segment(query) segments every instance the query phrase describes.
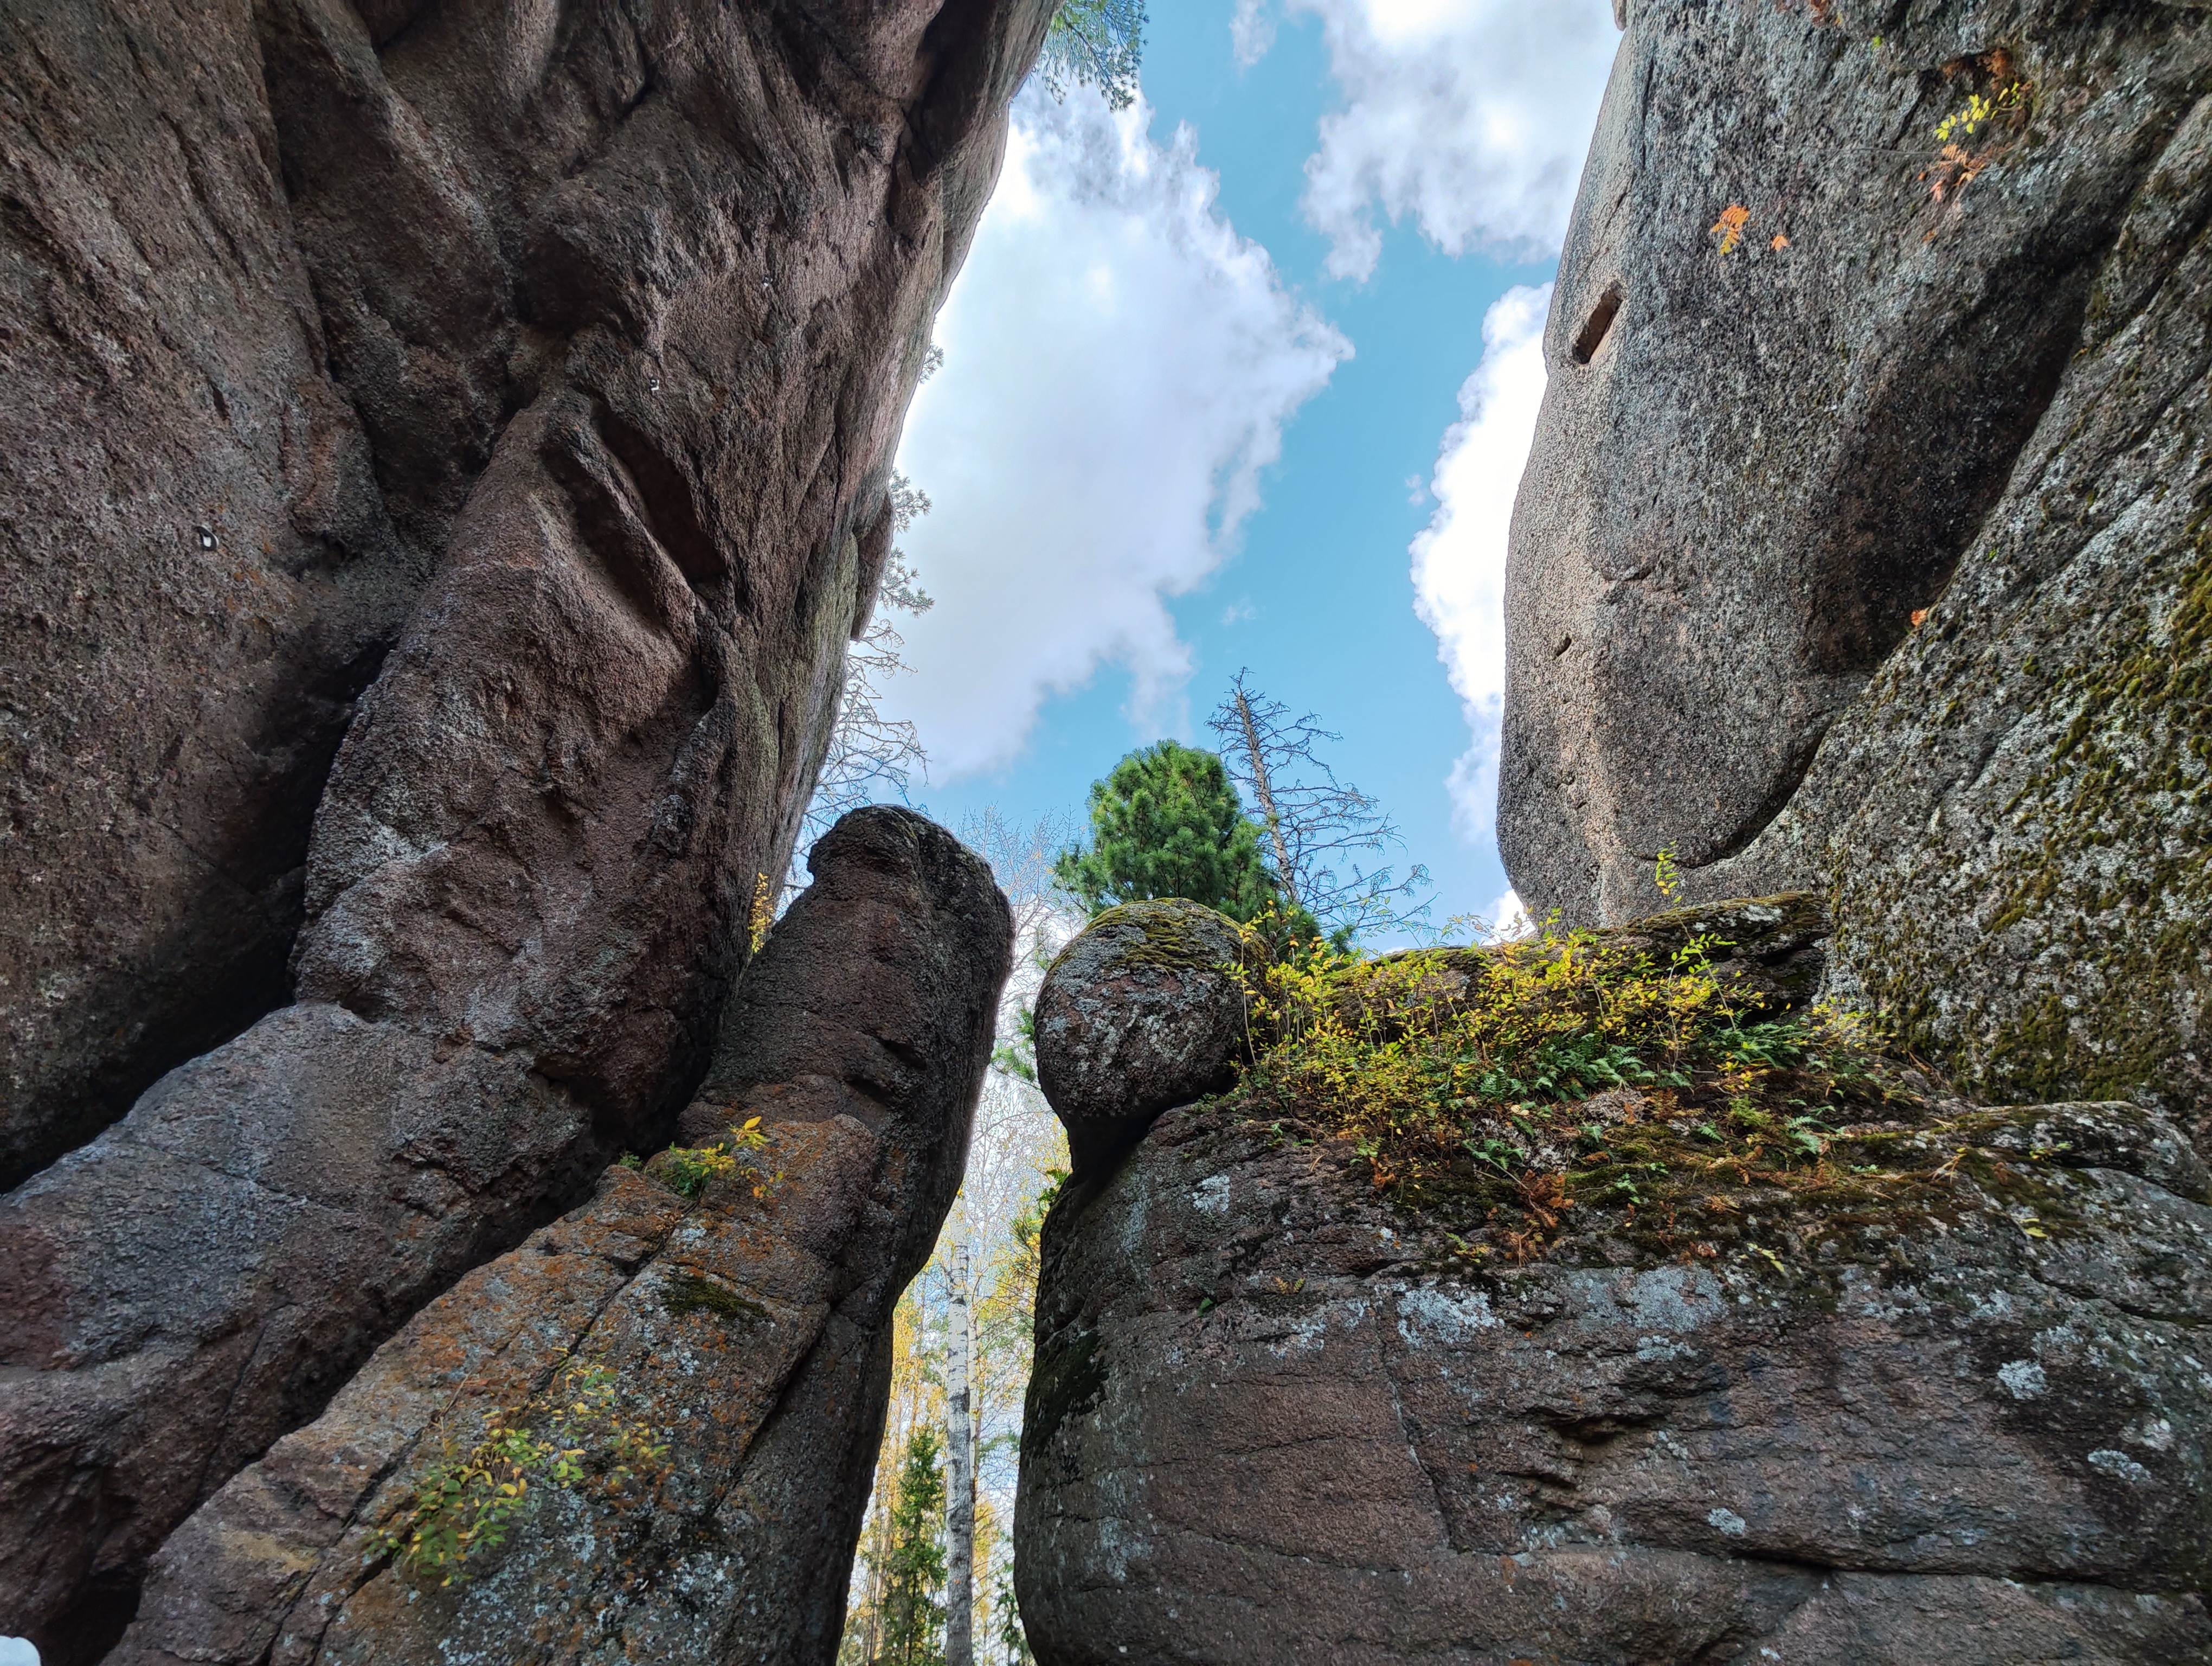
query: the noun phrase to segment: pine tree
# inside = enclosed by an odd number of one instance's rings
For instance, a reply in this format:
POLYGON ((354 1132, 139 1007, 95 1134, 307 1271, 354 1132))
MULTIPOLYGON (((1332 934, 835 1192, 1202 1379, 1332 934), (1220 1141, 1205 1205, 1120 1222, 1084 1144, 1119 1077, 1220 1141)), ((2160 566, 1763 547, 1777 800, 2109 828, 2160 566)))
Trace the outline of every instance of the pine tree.
POLYGON ((1071 847, 1055 861, 1054 875, 1094 915, 1115 904, 1146 898, 1180 897, 1206 904, 1240 921, 1250 921, 1279 903, 1279 890, 1261 856, 1261 830, 1244 812, 1219 757, 1166 739, 1125 756, 1106 779, 1093 785, 1088 797, 1092 834, 1088 849, 1071 847))
POLYGON ((898 1474, 895 1497, 890 1514, 880 1650, 874 1666, 944 1666, 943 1638, 945 1614, 942 1599, 946 1575, 945 1548, 940 1535, 945 1502, 945 1478, 940 1466, 941 1440, 937 1430, 925 1423, 910 1434, 898 1474))
POLYGON ((1034 1666, 1035 1656, 1028 1642, 1021 1619, 1011 1576, 1001 1579, 997 1590, 998 1627, 999 1639, 1006 1666, 1034 1666))

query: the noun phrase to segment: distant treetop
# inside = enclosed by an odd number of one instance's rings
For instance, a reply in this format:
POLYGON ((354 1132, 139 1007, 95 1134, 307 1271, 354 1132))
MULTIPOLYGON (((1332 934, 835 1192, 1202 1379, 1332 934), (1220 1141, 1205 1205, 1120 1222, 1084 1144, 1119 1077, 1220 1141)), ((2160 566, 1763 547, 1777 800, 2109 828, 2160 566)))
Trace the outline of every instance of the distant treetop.
POLYGON ((1097 86, 1111 109, 1127 108, 1136 94, 1144 27, 1147 20, 1141 0, 1063 0, 1051 23, 1037 70, 1054 99, 1063 99, 1071 84, 1097 86))
POLYGON ((1246 814, 1218 756, 1165 739, 1127 755, 1090 793, 1091 844, 1063 851, 1054 866, 1055 876, 1094 915, 1121 903, 1179 896, 1212 907, 1240 921, 1249 922, 1279 903, 1279 892, 1261 857, 1261 830, 1246 814))

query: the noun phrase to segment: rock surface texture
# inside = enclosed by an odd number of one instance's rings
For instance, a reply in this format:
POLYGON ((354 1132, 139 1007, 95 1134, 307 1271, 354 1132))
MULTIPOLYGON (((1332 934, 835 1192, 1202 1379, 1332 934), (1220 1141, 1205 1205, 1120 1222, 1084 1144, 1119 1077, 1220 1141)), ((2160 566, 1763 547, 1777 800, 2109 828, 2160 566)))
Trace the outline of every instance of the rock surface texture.
POLYGON ((2212 31, 2203 11, 2175 5, 1949 0, 1904 12, 1865 0, 1784 8, 1633 0, 1563 258, 1545 344, 1550 381, 1513 526, 1499 829, 1510 872, 1533 910, 1595 923, 1652 907, 1654 859, 1671 847, 1692 897, 1809 887, 1834 893, 1833 984, 1895 1016, 1917 1049, 1993 1097, 2153 1092, 2185 1119, 2212 1110, 2199 1036, 2212 992, 2212 583, 2203 525, 2212 479, 2204 431, 2212 374, 2212 31), (1978 97, 1993 107, 1972 133, 1936 130, 1978 97))
POLYGON ((782 873, 841 687, 842 642, 866 622, 891 532, 889 465, 939 301, 995 175, 1008 100, 1042 38, 1043 0, 905 0, 879 7, 449 3, 21 8, 0 25, 7 179, 6 559, 16 585, 0 618, 9 861, 0 885, 0 1083, 13 1172, 72 1149, 0 1202, 0 1578, 10 1620, 66 1666, 118 1634, 150 1550, 228 1478, 319 1410, 378 1344, 457 1278, 577 1203, 619 1149, 662 1140, 702 1071, 744 945, 756 874, 782 873))
POLYGON ((1210 908, 1178 897, 1129 903, 1107 910, 1068 943, 1048 970, 1035 1005, 1035 1043, 1038 1083, 1066 1130, 1075 1172, 1088 1174, 1125 1151, 1161 1111, 1226 1085, 1246 1041, 1246 1003, 1234 970, 1244 951, 1238 926, 1210 908))
POLYGON ((1979 1112, 1929 1140, 1956 1178, 1933 1214, 1820 1213, 1748 1196, 1659 1250, 1653 1226, 1570 1219, 1546 1260, 1474 1267, 1437 1226, 1388 1201, 1335 1145, 1288 1142, 1228 1101, 1168 1112, 1117 1170, 1066 1188, 1047 1221, 1016 1535, 1022 1614, 1044 1666, 1258 1662, 1491 1666, 1532 1660, 1666 1666, 2004 1666, 2075 1659, 2153 1666, 2212 1657, 2212 1382, 2202 1340, 2212 1313, 2212 1196, 2204 1164, 2170 1123, 2129 1105, 2063 1105, 1979 1112), (2010 1188, 2033 1175, 2033 1209, 2010 1188))
MULTIPOLYGON (((216 3, 154 8, 11 6, 0 20, 0 1188, 97 1132, 157 1076, 284 1002, 312 814, 356 700, 374 676, 436 559, 440 503, 411 514, 404 483, 379 464, 318 297, 317 262, 278 162, 280 125, 354 126, 362 112, 307 110, 270 83, 254 6, 216 3)), ((405 234, 385 253, 356 233, 363 257, 410 289, 435 225, 410 226, 431 182, 419 167, 351 205, 405 234)), ((451 430, 455 379, 423 342, 416 392, 434 435, 451 430)), ((448 331, 490 321, 478 297, 447 322, 448 331)), ((488 438, 479 420, 472 457, 450 459, 474 472, 488 438)), ((386 333, 390 353, 409 348, 404 319, 386 333)), ((482 228, 453 260, 482 258, 482 228)))
POLYGON ((756 1116, 768 1143, 688 1199, 645 1173, 611 1168, 592 1201, 463 1280, 386 1344, 315 1422, 288 1436, 201 1506, 158 1553, 137 1618, 111 1663, 562 1662, 608 1659, 822 1663, 836 1654, 848 1572, 883 1428, 895 1302, 925 1259, 959 1183, 1012 950, 1012 917, 986 866, 939 829, 902 810, 848 815, 814 849, 815 885, 787 912, 746 973, 721 1032, 714 1077, 684 1119, 702 1141, 756 1116), (471 1556, 464 1581, 394 1557, 378 1541, 498 1419, 581 1448, 585 1476, 565 1488, 538 1476, 505 1545, 471 1556))

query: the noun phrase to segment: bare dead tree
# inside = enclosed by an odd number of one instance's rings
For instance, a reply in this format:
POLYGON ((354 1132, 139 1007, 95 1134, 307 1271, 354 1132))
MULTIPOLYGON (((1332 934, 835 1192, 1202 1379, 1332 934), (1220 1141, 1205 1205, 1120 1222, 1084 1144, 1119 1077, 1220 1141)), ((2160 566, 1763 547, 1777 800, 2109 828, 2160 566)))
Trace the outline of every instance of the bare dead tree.
MULTIPOLYGON (((830 746, 803 824, 794 863, 843 813, 867 804, 905 799, 916 778, 927 779, 927 757, 914 723, 884 715, 881 699, 890 679, 909 670, 899 656, 904 640, 894 620, 899 612, 916 617, 934 606, 902 550, 894 545, 885 563, 869 627, 861 639, 848 647, 844 684, 830 746)), ((903 532, 932 508, 928 498, 907 477, 894 471, 890 489, 896 534, 903 532)))
POLYGON ((1407 926, 1425 914, 1428 903, 1414 900, 1431 876, 1417 863, 1400 877, 1393 863, 1363 864, 1361 853, 1380 854, 1403 842, 1397 829, 1372 797, 1339 778, 1317 751, 1324 743, 1340 743, 1342 736, 1322 728, 1316 713, 1293 718, 1289 708, 1250 685, 1248 671, 1240 670, 1229 693, 1209 718, 1224 765, 1261 824, 1277 879, 1291 906, 1309 911, 1326 930, 1355 938, 1387 927, 1407 926))

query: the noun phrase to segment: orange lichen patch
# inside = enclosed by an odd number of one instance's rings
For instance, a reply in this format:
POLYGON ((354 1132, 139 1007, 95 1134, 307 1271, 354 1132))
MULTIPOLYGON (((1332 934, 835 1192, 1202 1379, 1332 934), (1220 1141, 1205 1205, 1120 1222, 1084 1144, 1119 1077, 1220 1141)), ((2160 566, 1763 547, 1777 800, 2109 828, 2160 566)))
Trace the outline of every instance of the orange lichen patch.
POLYGON ((1752 211, 1742 204, 1731 204, 1723 210, 1710 231, 1721 236, 1719 252, 1724 256, 1735 252, 1752 211))

